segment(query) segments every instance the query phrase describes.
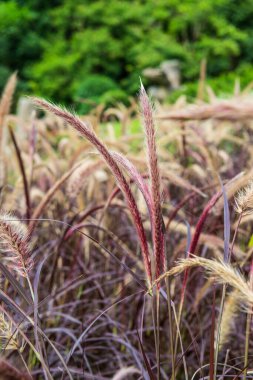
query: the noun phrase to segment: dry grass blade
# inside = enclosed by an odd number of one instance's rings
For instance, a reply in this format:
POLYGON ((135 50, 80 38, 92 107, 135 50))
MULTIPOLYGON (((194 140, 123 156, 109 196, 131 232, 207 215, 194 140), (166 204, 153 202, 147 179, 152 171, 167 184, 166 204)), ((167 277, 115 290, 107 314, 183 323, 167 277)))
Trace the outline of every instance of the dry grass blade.
MULTIPOLYGON (((46 364, 43 359, 40 355, 31 341, 26 335, 22 329, 20 329, 19 325, 12 319, 13 324, 23 338, 30 347, 47 372, 48 378, 51 380, 53 379, 46 364)), ((28 314, 24 311, 6 294, 0 289, 0 296, 3 301, 9 305, 11 305, 20 315, 21 316, 31 324, 34 329, 34 322, 30 316, 29 314, 28 314)), ((57 355, 63 366, 65 370, 68 375, 70 380, 73 380, 73 378, 61 354, 53 343, 41 329, 39 326, 37 328, 39 333, 49 344, 53 349, 57 355)), ((0 310, 3 311, 3 308, 0 303, 0 310)), ((9 313, 5 312, 8 317, 11 318, 9 313)))
POLYGON ((151 207, 152 232, 153 238, 154 252, 156 263, 156 278, 160 275, 162 269, 164 269, 165 260, 164 247, 164 243, 163 224, 161 207, 160 184, 160 175, 158 167, 158 160, 156 148, 155 133, 155 129, 153 117, 153 111, 148 97, 144 88, 141 83, 140 96, 140 101, 141 109, 147 144, 147 157, 148 167, 150 175, 151 187, 151 198, 152 202, 151 207))
MULTIPOLYGON (((252 180, 253 176, 253 170, 250 170, 250 171, 246 173, 242 172, 238 174, 233 178, 226 184, 226 192, 228 200, 229 200, 234 196, 235 196, 238 191, 244 187, 252 180)), ((224 205, 224 200, 222 196, 217 202, 214 209, 216 214, 220 215, 223 209, 224 205)))
POLYGON ((9 127, 9 130, 12 141, 15 148, 16 153, 20 169, 22 176, 26 201, 26 215, 28 221, 30 217, 30 211, 31 207, 30 196, 29 187, 27 177, 21 152, 19 147, 14 133, 11 127, 9 127))
POLYGON ((175 120, 203 120, 213 118, 221 120, 230 120, 251 119, 253 116, 252 109, 252 99, 241 99, 240 104, 236 98, 229 100, 222 100, 213 104, 191 105, 183 110, 176 110, 159 116, 159 118, 164 120, 168 119, 175 120))
POLYGON ((9 282, 13 288, 27 304, 32 305, 32 299, 30 295, 24 286, 20 284, 19 277, 17 280, 15 277, 0 260, 0 270, 5 277, 9 282))
POLYGON ((121 368, 113 377, 112 380, 122 380, 127 378, 132 375, 137 374, 135 375, 140 374, 140 372, 137 368, 131 367, 123 367, 125 368, 121 368))
POLYGON ((156 380, 156 379, 155 375, 154 375, 150 364, 145 352, 140 336, 138 330, 137 331, 137 335, 141 351, 146 368, 149 376, 150 380, 156 380))

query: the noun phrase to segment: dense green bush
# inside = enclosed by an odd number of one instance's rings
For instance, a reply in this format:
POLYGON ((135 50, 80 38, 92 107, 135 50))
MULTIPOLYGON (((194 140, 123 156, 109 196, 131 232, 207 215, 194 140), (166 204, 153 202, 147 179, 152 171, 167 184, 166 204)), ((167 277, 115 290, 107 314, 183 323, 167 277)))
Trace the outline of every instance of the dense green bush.
MULTIPOLYGON (((225 93, 236 76, 241 76, 243 82, 252 80, 253 38, 253 2, 249 0, 239 3, 234 0, 158 0, 112 0, 108 2, 104 0, 59 0, 55 1, 29 0, 11 0, 0 2, 0 43, 1 49, 0 82, 1 88, 9 72, 19 70, 21 91, 32 92, 63 102, 73 102, 85 89, 89 76, 101 74, 101 79, 107 77, 113 87, 111 95, 105 88, 105 100, 111 102, 115 97, 124 98, 124 93, 131 95, 136 93, 139 82, 138 78, 144 68, 161 64, 162 60, 178 58, 181 63, 183 81, 187 84, 195 81, 198 77, 200 60, 205 57, 208 63, 208 77, 213 78, 224 78, 216 87, 225 93)), ((96 85, 83 94, 96 101, 103 95, 96 85)), ((190 95, 194 86, 186 84, 190 95)))
POLYGON ((89 111, 96 105, 103 103, 107 105, 113 104, 115 102, 120 100, 127 101, 127 97, 124 93, 111 78, 101 75, 90 74, 92 75, 87 76, 84 80, 77 84, 76 92, 74 92, 75 100, 79 103, 77 108, 80 113, 84 112, 85 113, 89 111))

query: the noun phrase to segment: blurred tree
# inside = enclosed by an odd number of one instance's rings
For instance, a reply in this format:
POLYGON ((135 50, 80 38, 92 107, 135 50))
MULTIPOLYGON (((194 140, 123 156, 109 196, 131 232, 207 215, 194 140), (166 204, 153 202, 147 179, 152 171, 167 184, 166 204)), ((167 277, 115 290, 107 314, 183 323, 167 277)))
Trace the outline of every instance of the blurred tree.
MULTIPOLYGON (((82 86, 87 89, 85 84, 90 76, 99 75, 101 79, 107 77, 114 85, 112 98, 106 89, 108 103, 117 95, 121 97, 122 91, 130 95, 135 94, 139 85, 138 78, 146 67, 159 65, 164 60, 178 58, 181 63, 183 81, 192 82, 198 78, 199 65, 203 57, 207 58, 208 75, 212 78, 225 77, 235 71, 234 77, 239 74, 250 79, 253 71, 250 67, 253 57, 253 0, 246 0, 239 5, 236 0, 167 0, 86 0, 10 0, 0 2, 0 44, 1 48, 0 87, 6 79, 6 74, 18 69, 23 90, 32 92, 63 102, 73 102, 78 97, 82 86)), ((103 94, 98 95, 97 86, 90 86, 86 95, 99 101, 103 94)), ((224 79, 222 83, 224 92, 229 87, 224 79)))

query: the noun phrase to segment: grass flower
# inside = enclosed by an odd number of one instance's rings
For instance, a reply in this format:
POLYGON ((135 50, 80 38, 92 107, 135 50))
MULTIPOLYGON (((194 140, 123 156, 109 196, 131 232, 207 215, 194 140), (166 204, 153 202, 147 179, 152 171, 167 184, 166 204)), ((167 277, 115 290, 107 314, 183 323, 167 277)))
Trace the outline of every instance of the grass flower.
POLYGON ((6 319, 3 313, 1 313, 0 316, 0 349, 3 350, 15 350, 19 349, 19 346, 17 336, 17 331, 14 331, 12 324, 6 319))
POLYGON ((235 211, 239 214, 247 215, 253 212, 253 181, 250 181, 249 184, 238 192, 235 198, 235 211))
POLYGON ((159 276, 165 265, 164 239, 163 222, 161 206, 160 181, 160 175, 158 165, 158 161, 155 136, 155 127, 153 117, 153 109, 143 85, 141 83, 140 98, 140 102, 146 139, 147 149, 147 161, 150 177, 151 211, 152 234, 153 238, 154 254, 156 262, 156 278, 159 276))
POLYGON ((28 274, 32 266, 31 251, 31 246, 29 242, 29 235, 27 231, 26 226, 20 221, 16 220, 11 214, 5 213, 0 213, 0 250, 3 263, 11 270, 15 272, 22 277, 27 277, 28 274))
POLYGON ((220 261, 203 258, 195 256, 192 256, 192 258, 183 259, 179 260, 177 264, 173 268, 166 272, 162 275, 154 282, 149 290, 150 293, 153 287, 157 285, 161 281, 167 277, 177 275, 183 272, 187 269, 195 267, 202 267, 206 271, 208 275, 213 277, 217 283, 222 284, 228 284, 233 288, 238 291, 238 300, 245 303, 249 305, 253 305, 253 292, 249 283, 238 270, 237 270, 230 264, 220 261))

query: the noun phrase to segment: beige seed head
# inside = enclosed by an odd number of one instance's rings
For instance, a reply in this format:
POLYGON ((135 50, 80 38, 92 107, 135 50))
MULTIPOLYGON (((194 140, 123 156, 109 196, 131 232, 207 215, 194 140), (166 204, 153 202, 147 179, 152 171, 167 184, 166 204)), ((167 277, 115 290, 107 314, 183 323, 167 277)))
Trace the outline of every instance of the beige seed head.
POLYGON ((238 214, 242 214, 246 215, 249 214, 253 212, 253 181, 250 181, 249 184, 238 192, 235 198, 235 210, 238 214))
POLYGON ((230 333, 231 335, 232 328, 235 323, 235 319, 238 314, 240 300, 237 289, 234 289, 228 296, 225 303, 221 321, 220 330, 220 347, 223 347, 224 345, 229 339, 230 333))
POLYGON ((1 313, 0 316, 0 349, 3 350, 17 350, 19 347, 17 336, 17 331, 14 331, 11 322, 8 321, 5 317, 3 313, 1 313))
POLYGON ((246 307, 249 311, 252 307, 253 301, 253 292, 249 283, 238 270, 234 268, 231 264, 220 261, 214 260, 193 256, 190 258, 184 259, 179 260, 176 266, 173 267, 162 275, 156 280, 153 283, 148 292, 152 295, 152 288, 155 286, 165 278, 171 276, 177 275, 181 273, 187 269, 199 266, 203 268, 209 276, 212 276, 215 280, 217 282, 221 284, 228 284, 233 288, 238 291, 238 303, 244 303, 246 307))
POLYGON ((3 211, 0 215, 0 256, 2 261, 10 271, 11 270, 15 272, 22 277, 26 277, 32 266, 31 251, 31 245, 29 241, 28 231, 25 225, 15 217, 8 213, 3 213, 3 211))

